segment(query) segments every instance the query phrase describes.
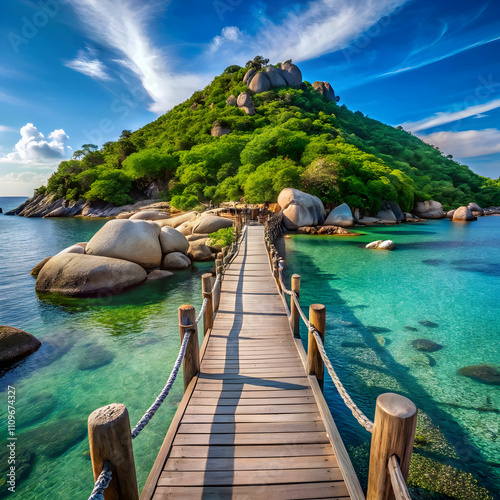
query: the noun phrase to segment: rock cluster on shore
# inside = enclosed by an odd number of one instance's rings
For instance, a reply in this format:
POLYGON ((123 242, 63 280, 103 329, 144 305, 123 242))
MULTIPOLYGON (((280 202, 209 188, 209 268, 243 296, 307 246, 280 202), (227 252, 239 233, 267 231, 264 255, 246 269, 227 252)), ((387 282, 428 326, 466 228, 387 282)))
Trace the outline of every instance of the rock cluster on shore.
POLYGON ((41 342, 37 338, 25 331, 10 326, 0 325, 0 366, 3 367, 13 362, 23 358, 33 353, 41 346, 41 342))
POLYGON ((105 296, 117 293, 146 281, 164 278, 173 275, 171 271, 186 269, 191 265, 191 261, 212 260, 220 249, 209 246, 209 234, 232 225, 232 221, 209 213, 200 214, 191 212, 167 219, 157 219, 158 213, 152 212, 141 212, 139 217, 125 215, 121 218, 109 221, 86 243, 79 243, 66 248, 53 257, 45 259, 32 270, 32 275, 37 276, 36 291, 42 293, 57 293, 74 297, 105 296))

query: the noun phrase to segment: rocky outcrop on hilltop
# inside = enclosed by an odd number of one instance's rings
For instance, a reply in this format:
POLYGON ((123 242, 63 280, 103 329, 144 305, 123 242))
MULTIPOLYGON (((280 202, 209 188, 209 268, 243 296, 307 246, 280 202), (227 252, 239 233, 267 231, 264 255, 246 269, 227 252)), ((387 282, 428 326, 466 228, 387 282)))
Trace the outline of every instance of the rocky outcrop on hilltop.
POLYGON ((338 102, 339 101, 339 97, 335 95, 335 93, 332 87, 331 87, 330 83, 323 81, 317 81, 312 84, 313 89, 317 92, 330 100, 334 102, 338 102))
POLYGON ((302 81, 302 74, 299 68, 289 60, 282 64, 280 68, 273 66, 268 66, 259 70, 252 68, 248 70, 243 79, 243 83, 248 86, 249 90, 254 94, 265 92, 275 88, 287 86, 295 88, 300 88, 302 81))

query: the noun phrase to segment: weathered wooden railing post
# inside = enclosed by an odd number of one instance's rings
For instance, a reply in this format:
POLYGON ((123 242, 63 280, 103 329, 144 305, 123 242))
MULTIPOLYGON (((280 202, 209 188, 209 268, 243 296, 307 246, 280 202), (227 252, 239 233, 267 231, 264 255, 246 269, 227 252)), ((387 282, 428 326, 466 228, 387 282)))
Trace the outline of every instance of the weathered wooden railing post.
POLYGON ((178 310, 179 312, 179 324, 181 344, 188 329, 191 330, 191 335, 187 344, 183 362, 184 390, 186 390, 193 377, 199 373, 200 366, 198 334, 197 329, 197 325, 195 325, 196 315, 195 308, 190 305, 181 305, 178 310))
POLYGON ((388 469, 389 460, 392 455, 396 455, 398 459, 404 480, 407 480, 414 440, 417 417, 417 409, 413 402, 403 396, 392 393, 384 393, 377 398, 373 432, 371 442, 369 473, 368 481, 367 500, 390 500, 395 498, 388 469))
MULTIPOLYGON (((308 337, 307 368, 308 374, 316 376, 320 388, 323 389, 324 371, 324 364, 318 349, 315 337, 311 331, 309 330, 308 337)), ((326 315, 326 309, 324 305, 320 304, 311 304, 309 311, 309 322, 318 330, 323 342, 325 337, 326 315)))
POLYGON ((91 457, 94 476, 94 481, 98 478, 102 470, 104 461, 109 461, 112 466, 112 479, 104 494, 104 500, 138 500, 139 496, 132 445, 131 428, 127 408, 122 404, 115 403, 100 408, 91 413, 88 419, 88 431, 91 457))
MULTIPOLYGON (((300 338, 300 315, 297 307, 292 296, 290 302, 290 308, 291 312, 290 321, 291 326, 294 337, 300 338)), ((300 288, 301 276, 297 274, 293 274, 291 280, 291 290, 296 294, 298 299, 300 296, 300 288)))
POLYGON ((202 288, 203 298, 208 300, 206 308, 204 314, 203 318, 204 330, 204 335, 206 335, 208 330, 212 328, 213 324, 213 304, 212 281, 212 273, 206 273, 202 275, 202 288))
POLYGON ((216 276, 222 273, 223 263, 222 259, 220 258, 219 257, 220 254, 218 254, 215 262, 216 272, 216 276))

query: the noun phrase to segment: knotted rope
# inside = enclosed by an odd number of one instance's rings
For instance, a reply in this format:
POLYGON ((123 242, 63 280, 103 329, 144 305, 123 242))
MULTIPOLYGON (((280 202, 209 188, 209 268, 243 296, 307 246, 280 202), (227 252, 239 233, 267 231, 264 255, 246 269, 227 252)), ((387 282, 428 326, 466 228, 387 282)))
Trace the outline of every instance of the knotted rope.
POLYGON ((88 500, 103 500, 103 495, 104 491, 109 485, 112 479, 112 464, 108 461, 104 461, 102 470, 97 480, 96 480, 94 488, 88 500))

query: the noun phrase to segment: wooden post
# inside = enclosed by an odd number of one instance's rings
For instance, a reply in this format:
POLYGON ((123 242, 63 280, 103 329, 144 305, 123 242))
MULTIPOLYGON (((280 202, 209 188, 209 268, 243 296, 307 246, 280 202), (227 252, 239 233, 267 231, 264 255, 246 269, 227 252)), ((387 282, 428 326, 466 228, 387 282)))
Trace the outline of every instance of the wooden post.
MULTIPOLYGON (((292 296, 290 299, 290 308, 291 312, 290 321, 291 326, 294 337, 300 338, 300 315, 297 307, 292 296)), ((297 274, 293 274, 291 280, 291 289, 293 293, 294 291, 299 299, 300 296, 300 288, 301 276, 297 274)))
POLYGON ((388 470, 389 459, 393 454, 398 457, 401 471, 405 481, 407 480, 414 440, 417 417, 417 409, 413 402, 403 396, 392 393, 384 393, 377 398, 373 432, 371 442, 367 500, 388 500, 395 499, 388 470))
POLYGON ((216 272, 216 276, 222 273, 223 264, 221 259, 217 258, 215 262, 216 272))
MULTIPOLYGON (((309 330, 308 337, 307 368, 308 374, 316 376, 320 388, 323 389, 324 369, 324 365, 317 346, 316 340, 312 332, 309 330)), ((324 305, 320 304, 311 304, 309 311, 309 321, 319 332, 323 342, 325 337, 326 315, 326 309, 324 305)))
POLYGON ((122 404, 115 403, 100 408, 91 413, 88 419, 88 431, 91 457, 94 476, 94 481, 98 478, 102 470, 104 461, 109 461, 112 466, 112 479, 108 487, 104 492, 104 500, 138 500, 139 496, 132 445, 131 428, 127 408, 122 404))
POLYGON ((194 323, 196 319, 196 315, 195 308, 190 305, 181 305, 178 310, 179 312, 179 323, 181 343, 187 330, 192 330, 186 349, 183 362, 184 390, 186 390, 193 377, 199 373, 200 366, 198 334, 197 327, 194 323), (185 327, 189 325, 189 329, 185 327))
POLYGON ((211 273, 206 273, 202 275, 202 285, 203 299, 209 299, 204 313, 203 319, 204 325, 204 335, 206 335, 208 330, 212 328, 213 324, 213 304, 212 281, 212 277, 211 273))

